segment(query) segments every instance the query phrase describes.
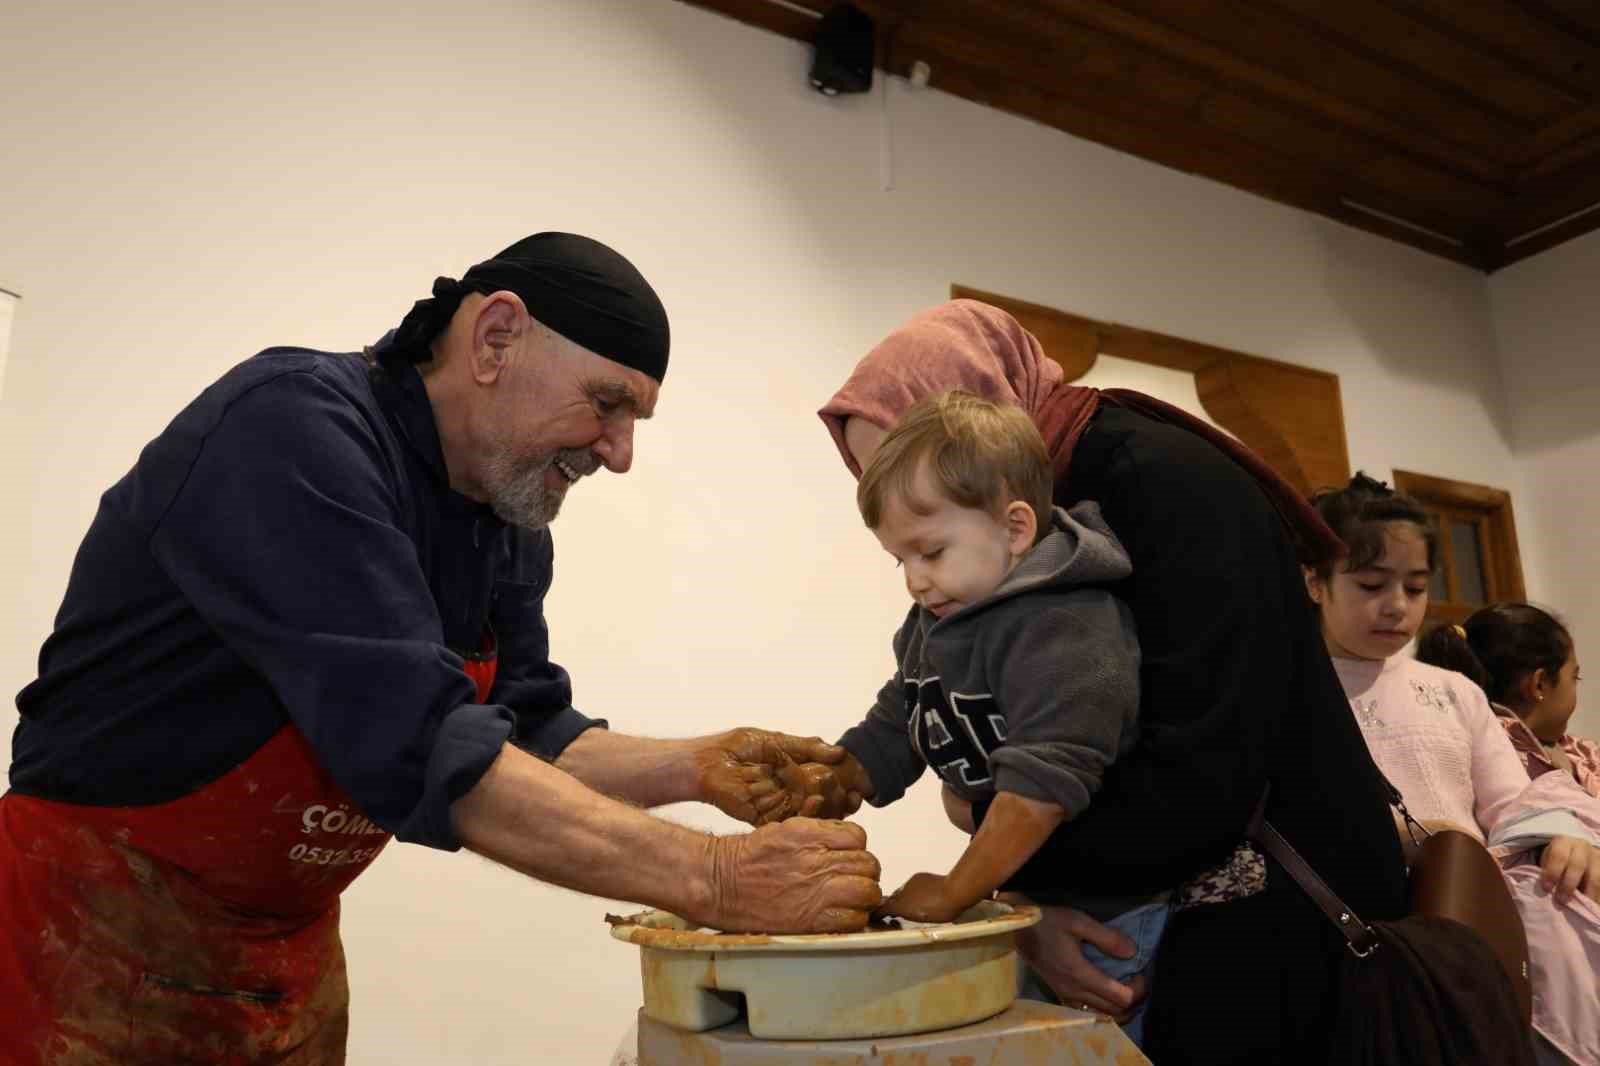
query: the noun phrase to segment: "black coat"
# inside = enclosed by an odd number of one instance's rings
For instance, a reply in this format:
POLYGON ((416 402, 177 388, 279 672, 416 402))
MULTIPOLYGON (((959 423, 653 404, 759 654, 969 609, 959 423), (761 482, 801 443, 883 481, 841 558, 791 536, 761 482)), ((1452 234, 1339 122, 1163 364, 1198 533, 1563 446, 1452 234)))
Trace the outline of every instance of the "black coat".
MULTIPOLYGON (((1055 503, 1093 499, 1132 557, 1132 576, 1114 590, 1132 607, 1141 650, 1141 737, 1133 752, 1112 766, 1086 813, 1059 829, 1008 888, 1048 895, 1052 889, 1099 895, 1139 895, 1174 887, 1225 859, 1238 843, 1267 782, 1272 786, 1268 817, 1348 903, 1369 919, 1397 918, 1405 912, 1405 871, 1384 788, 1333 669, 1284 524, 1253 478, 1211 444, 1184 430, 1123 409, 1102 408, 1078 444, 1055 503)), ((1246 899, 1176 913, 1157 956, 1145 1047, 1155 1063, 1315 1062, 1327 1053, 1344 941, 1270 859, 1266 891, 1246 899)))

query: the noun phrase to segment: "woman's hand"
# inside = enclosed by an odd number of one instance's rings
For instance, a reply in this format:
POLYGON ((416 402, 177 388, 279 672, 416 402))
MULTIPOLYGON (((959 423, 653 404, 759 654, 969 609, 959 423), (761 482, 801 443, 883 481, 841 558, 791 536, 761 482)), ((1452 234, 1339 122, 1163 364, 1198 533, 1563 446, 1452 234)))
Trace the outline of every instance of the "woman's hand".
POLYGON ((1600 852, 1585 841, 1572 837, 1560 836, 1552 839, 1546 846, 1541 860, 1542 882, 1546 889, 1554 892, 1558 900, 1564 903, 1570 900, 1574 892, 1579 892, 1600 903, 1600 852))
MULTIPOLYGON (((1147 980, 1141 975, 1126 984, 1106 975, 1083 955, 1082 944, 1088 942, 1106 954, 1130 959, 1138 949, 1131 939, 1083 913, 1067 907, 1042 906, 1042 922, 1018 933, 1018 946, 1024 958, 1066 1006, 1103 1013, 1120 1022, 1128 1019, 1147 994, 1147 980)), ((1000 898, 1006 902, 1028 904, 1026 897, 1008 893, 1000 898)))

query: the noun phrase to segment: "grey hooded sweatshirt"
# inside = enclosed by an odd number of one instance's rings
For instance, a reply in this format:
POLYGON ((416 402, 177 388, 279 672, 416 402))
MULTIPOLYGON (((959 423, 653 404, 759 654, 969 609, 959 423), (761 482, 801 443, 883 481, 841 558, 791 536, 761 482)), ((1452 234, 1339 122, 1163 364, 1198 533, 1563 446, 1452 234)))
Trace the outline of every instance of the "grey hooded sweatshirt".
POLYGON ((1131 610, 1107 589, 1131 573, 1130 559, 1092 502, 1085 500, 1068 511, 1055 507, 1050 530, 989 596, 942 619, 915 605, 892 642, 899 670, 883 688, 867 717, 840 740, 870 775, 875 791, 870 803, 879 807, 898 800, 928 765, 961 797, 972 802, 1005 790, 1063 807, 1069 818, 1081 814, 1100 785, 1106 767, 1134 744, 1139 699, 1139 652, 1131 610))

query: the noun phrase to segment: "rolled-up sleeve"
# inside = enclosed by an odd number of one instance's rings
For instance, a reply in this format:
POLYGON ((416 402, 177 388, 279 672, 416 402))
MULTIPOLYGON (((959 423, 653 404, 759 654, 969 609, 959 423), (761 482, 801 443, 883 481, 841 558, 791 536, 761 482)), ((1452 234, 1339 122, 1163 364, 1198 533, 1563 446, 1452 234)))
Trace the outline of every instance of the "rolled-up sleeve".
POLYGON ((996 788, 1062 807, 1071 818, 1081 814, 1099 789, 1106 769, 1133 740, 1138 709, 1139 654, 1131 611, 1108 591, 1087 588, 1030 597, 1027 612, 1007 612, 984 630, 981 653, 988 664, 988 676, 996 679, 1006 726, 1006 741, 988 756, 996 788))
POLYGON ((893 677, 883 685, 873 706, 861 723, 847 731, 838 741, 862 766, 872 783, 875 792, 867 801, 874 806, 885 806, 899 799, 924 771, 926 765, 911 742, 908 729, 911 707, 907 706, 902 665, 916 621, 916 611, 914 608, 892 642, 897 669, 893 677))
POLYGON ((553 539, 549 531, 511 530, 510 558, 502 579, 496 582, 490 620, 498 641, 499 657, 495 683, 490 694, 491 701, 509 708, 515 718, 514 743, 522 749, 547 760, 554 761, 575 738, 588 729, 607 726, 606 721, 590 718, 572 707, 572 688, 568 672, 550 660, 548 631, 542 605, 553 576, 553 539))

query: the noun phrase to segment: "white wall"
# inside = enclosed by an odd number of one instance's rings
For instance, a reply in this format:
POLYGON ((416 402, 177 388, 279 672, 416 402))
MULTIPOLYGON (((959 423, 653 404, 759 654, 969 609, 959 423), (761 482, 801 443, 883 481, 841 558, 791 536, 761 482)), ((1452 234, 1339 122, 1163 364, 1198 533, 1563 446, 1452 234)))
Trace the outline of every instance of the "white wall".
POLYGON ((1100 353, 1089 371, 1075 380, 1074 384, 1096 388, 1122 388, 1134 390, 1165 401, 1181 408, 1222 432, 1230 433, 1214 421, 1204 409, 1198 394, 1196 377, 1193 373, 1168 369, 1100 353))
POLYGON ((9 352, 11 329, 18 297, 8 291, 0 291, 0 395, 3 395, 5 368, 9 352))
MULTIPOLYGON (((1397 466, 1524 490, 1508 443, 1483 277, 1462 267, 944 95, 892 86, 895 190, 880 190, 878 101, 820 98, 804 87, 805 48, 669 0, 487 0, 464 9, 400 0, 384 4, 7 2, 0 17, 0 278, 23 293, 0 415, 0 586, 5 588, 0 690, 25 685, 99 494, 183 403, 228 365, 271 343, 353 348, 390 327, 431 282, 536 229, 570 228, 614 243, 655 282, 674 320, 675 360, 656 420, 643 429, 633 473, 584 483, 558 524, 559 576, 549 604, 555 654, 574 674, 579 705, 633 731, 682 736, 745 721, 832 736, 856 719, 890 665, 888 638, 904 606, 896 575, 852 511, 849 481, 813 412, 874 340, 959 282, 1088 315, 1339 372, 1354 461, 1381 477, 1397 466)), ((602 1062, 639 997, 633 951, 607 939, 601 903, 535 885, 471 857, 397 846, 348 893, 345 921, 355 1001, 352 1063, 602 1062)), ((891 887, 918 869, 940 869, 958 850, 926 782, 905 804, 864 818, 891 887)), ((731 824, 695 809, 674 815, 725 830, 731 824)))
MULTIPOLYGON (((1593 295, 1600 276, 1600 233, 1593 233, 1493 275, 1489 285, 1516 451, 1522 463, 1527 491, 1514 499, 1531 597, 1562 612, 1573 632, 1581 662, 1589 663, 1589 676, 1600 673, 1600 559, 1595 533, 1600 526, 1600 494, 1596 490, 1595 470, 1600 469, 1600 305, 1593 295)), ((1600 694, 1591 685, 1583 686, 1573 732, 1600 737, 1600 694)))

